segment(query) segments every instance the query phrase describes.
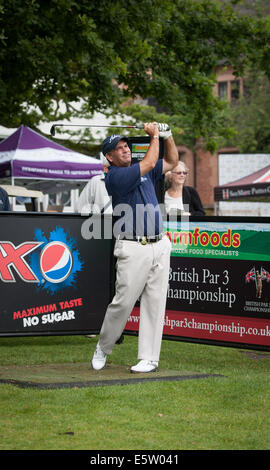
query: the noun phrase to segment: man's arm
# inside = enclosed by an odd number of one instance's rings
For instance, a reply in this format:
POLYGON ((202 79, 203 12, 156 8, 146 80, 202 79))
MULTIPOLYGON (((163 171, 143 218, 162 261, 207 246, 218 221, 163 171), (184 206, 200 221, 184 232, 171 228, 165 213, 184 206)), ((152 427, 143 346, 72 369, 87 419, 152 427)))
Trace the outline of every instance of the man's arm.
POLYGON ((165 154, 163 160, 163 173, 167 173, 166 172, 171 170, 178 164, 179 160, 178 152, 173 138, 171 134, 168 138, 164 138, 165 148, 165 154))
POLYGON ((141 177, 147 173, 152 170, 155 166, 159 157, 159 131, 157 123, 144 123, 144 130, 151 138, 149 147, 143 159, 139 162, 141 177))

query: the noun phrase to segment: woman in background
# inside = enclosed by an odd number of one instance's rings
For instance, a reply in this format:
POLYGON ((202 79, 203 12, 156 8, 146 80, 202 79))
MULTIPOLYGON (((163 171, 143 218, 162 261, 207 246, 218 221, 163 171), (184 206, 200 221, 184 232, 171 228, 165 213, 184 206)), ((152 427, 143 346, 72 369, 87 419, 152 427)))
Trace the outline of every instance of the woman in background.
POLYGON ((177 166, 169 173, 167 179, 167 183, 170 185, 165 193, 165 208, 167 214, 181 214, 195 216, 201 216, 206 215, 202 205, 198 192, 193 187, 189 186, 185 186, 186 179, 188 174, 188 169, 184 163, 185 162, 179 162, 177 166))

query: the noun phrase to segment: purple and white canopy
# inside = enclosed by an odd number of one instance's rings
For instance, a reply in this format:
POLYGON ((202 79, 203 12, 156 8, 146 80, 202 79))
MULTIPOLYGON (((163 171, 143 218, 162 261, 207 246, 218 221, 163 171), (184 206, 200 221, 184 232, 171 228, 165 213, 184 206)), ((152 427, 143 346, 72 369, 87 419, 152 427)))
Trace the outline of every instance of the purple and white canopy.
POLYGON ((53 180, 60 180, 63 182, 80 181, 79 182, 87 181, 97 174, 103 173, 103 165, 100 160, 68 149, 44 137, 26 126, 21 125, 14 133, 0 143, 0 178, 5 178, 10 177, 24 179, 53 180))

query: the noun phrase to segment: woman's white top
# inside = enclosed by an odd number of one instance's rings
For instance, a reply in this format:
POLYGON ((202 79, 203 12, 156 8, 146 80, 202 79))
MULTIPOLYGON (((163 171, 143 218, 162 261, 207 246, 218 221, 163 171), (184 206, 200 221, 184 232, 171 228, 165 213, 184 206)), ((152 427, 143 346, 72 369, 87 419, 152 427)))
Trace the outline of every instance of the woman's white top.
POLYGON ((177 210, 184 211, 184 209, 182 197, 176 197, 178 198, 172 197, 170 196, 166 190, 164 200, 166 213, 173 213, 177 211, 177 210))

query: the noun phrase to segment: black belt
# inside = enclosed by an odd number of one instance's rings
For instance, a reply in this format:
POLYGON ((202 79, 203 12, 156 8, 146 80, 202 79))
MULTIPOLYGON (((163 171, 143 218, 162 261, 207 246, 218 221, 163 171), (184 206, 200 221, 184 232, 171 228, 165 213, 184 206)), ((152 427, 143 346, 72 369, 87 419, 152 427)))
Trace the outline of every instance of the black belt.
POLYGON ((154 243, 159 241, 163 238, 163 234, 161 234, 157 235, 148 237, 146 236, 142 236, 123 238, 124 239, 119 238, 120 240, 135 241, 142 244, 143 245, 145 245, 149 243, 154 243))

